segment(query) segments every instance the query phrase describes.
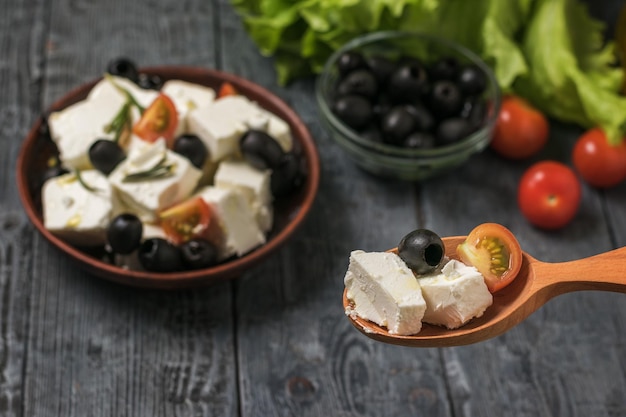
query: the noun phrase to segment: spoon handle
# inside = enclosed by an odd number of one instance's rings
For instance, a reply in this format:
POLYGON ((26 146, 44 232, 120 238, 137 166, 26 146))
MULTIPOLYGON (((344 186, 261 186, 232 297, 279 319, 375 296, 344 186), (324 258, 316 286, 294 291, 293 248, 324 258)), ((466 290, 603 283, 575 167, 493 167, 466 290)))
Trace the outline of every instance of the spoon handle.
POLYGON ((537 261, 533 269, 542 287, 552 287, 556 294, 561 293, 584 290, 599 290, 626 293, 626 246, 608 252, 577 260, 559 263, 546 263, 537 261))

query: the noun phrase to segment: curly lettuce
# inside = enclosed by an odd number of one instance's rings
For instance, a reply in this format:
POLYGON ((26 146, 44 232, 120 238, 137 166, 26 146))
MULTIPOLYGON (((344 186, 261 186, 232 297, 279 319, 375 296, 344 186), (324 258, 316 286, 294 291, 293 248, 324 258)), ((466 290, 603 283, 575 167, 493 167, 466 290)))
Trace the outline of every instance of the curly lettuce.
POLYGON ((247 31, 263 55, 274 57, 278 80, 283 85, 296 78, 319 73, 330 54, 352 38, 370 32, 382 30, 406 30, 433 33, 461 43, 481 56, 491 67, 503 91, 524 97, 551 117, 588 127, 601 126, 612 143, 620 141, 626 127, 626 98, 619 93, 624 77, 624 71, 615 65, 616 51, 614 43, 603 41, 604 25, 590 16, 580 0, 367 0, 230 0, 242 18, 247 31))

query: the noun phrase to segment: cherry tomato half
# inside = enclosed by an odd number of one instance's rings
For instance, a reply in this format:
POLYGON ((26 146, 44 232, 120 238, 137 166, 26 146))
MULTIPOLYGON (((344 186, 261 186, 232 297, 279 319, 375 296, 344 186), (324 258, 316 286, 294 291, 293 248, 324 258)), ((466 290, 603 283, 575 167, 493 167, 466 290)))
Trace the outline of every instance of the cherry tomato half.
POLYGON ((464 242, 457 247, 457 254, 464 263, 474 266, 483 275, 486 285, 491 293, 498 291, 510 284, 518 274, 522 263, 522 253, 520 245, 514 235, 505 227, 496 223, 484 223, 473 229, 464 242))
POLYGON ((617 145, 610 145, 604 131, 598 128, 594 128, 584 133, 577 141, 573 148, 572 159, 574 166, 583 179, 592 186, 603 188, 613 187, 622 182, 626 177, 626 137, 617 145))
POLYGON ((557 229, 565 226, 574 218, 579 208, 581 197, 581 185, 576 175, 572 169, 562 163, 554 161, 541 161, 528 168, 521 178, 518 189, 518 204, 522 213, 531 224, 544 229, 557 229))
POLYGON ((545 116, 523 99, 515 96, 508 96, 504 98, 495 126, 493 139, 490 144, 491 148, 504 157, 511 159, 522 159, 527 158, 539 152, 545 145, 548 139, 549 129, 549 125, 545 116))
POLYGON ((208 204, 200 197, 194 197, 165 210, 158 215, 159 222, 169 240, 175 244, 180 244, 197 237, 205 237, 209 230, 212 222, 212 211, 208 204))
POLYGON ((228 82, 224 82, 220 87, 219 91, 218 92, 218 98, 221 98, 227 96, 236 95, 239 93, 238 92, 232 84, 228 82))
POLYGON ((178 122, 178 116, 176 108, 171 99, 166 94, 159 94, 157 97, 145 111, 140 119, 133 127, 133 133, 145 141, 149 142, 153 142, 162 137, 166 140, 168 147, 171 148, 178 122))

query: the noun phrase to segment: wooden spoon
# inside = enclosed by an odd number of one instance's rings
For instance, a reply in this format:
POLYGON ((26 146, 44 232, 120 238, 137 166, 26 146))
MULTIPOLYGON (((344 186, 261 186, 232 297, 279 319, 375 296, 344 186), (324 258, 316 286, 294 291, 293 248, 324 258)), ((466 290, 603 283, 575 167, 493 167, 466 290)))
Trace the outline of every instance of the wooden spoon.
MULTIPOLYGON (((465 345, 482 341, 502 334, 521 322, 552 298, 565 293, 584 290, 599 290, 626 293, 626 246, 618 249, 583 259, 559 263, 551 263, 541 262, 524 252, 522 265, 517 277, 508 286, 494 294, 493 303, 480 318, 473 319, 465 325, 453 330, 424 323, 422 329, 418 334, 406 336, 390 334, 386 329, 359 317, 348 315, 349 319, 356 328, 367 336, 378 341, 398 345, 414 347, 441 347, 465 345)), ((448 256, 456 259, 456 247, 466 239, 462 236, 443 238, 448 256)), ((344 309, 352 305, 344 289, 343 300, 344 309)))

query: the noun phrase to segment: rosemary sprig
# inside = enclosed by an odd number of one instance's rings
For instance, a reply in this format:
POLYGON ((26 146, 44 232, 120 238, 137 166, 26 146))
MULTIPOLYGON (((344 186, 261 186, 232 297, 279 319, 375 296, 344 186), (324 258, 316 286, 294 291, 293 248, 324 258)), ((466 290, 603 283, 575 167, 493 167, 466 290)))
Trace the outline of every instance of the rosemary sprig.
POLYGON ((76 171, 75 169, 75 175, 78 181, 87 191, 91 192, 95 192, 102 191, 102 190, 92 186, 85 182, 83 178, 82 179, 81 171, 77 169, 76 171))
POLYGON ((131 106, 128 100, 120 109, 114 118, 105 128, 105 133, 114 133, 113 142, 119 143, 122 136, 125 132, 130 132, 132 127, 131 118, 131 106))
POLYGON ((123 178, 122 182, 138 182, 166 178, 174 175, 175 163, 167 164, 166 163, 167 156, 164 154, 162 158, 152 167, 144 171, 141 171, 130 174, 128 174, 123 178))
POLYGON ((119 91, 126 96, 126 100, 124 104, 120 109, 113 119, 105 128, 105 133, 114 133, 114 141, 119 143, 123 137, 129 134, 132 128, 132 107, 135 106, 142 115, 146 108, 139 104, 132 94, 127 90, 119 85, 110 74, 106 73, 105 78, 119 91))

